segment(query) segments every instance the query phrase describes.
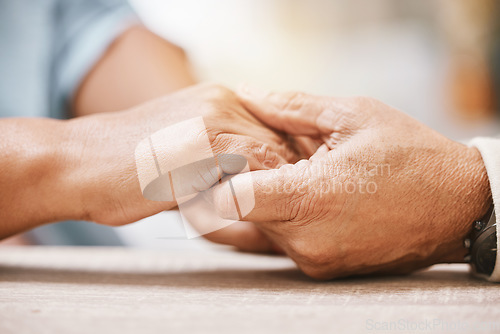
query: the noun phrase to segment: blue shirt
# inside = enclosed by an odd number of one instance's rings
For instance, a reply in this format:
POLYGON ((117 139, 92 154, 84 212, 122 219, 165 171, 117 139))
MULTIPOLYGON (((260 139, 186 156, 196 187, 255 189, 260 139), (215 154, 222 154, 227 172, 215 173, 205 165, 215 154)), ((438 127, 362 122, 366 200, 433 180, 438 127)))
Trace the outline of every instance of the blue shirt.
MULTIPOLYGON (((41 117, 66 118, 70 116, 69 102, 85 75, 100 57, 112 41, 137 19, 126 0, 0 0, 0 117, 41 117)), ((120 242, 111 229, 83 222, 70 222, 61 224, 49 225, 35 230, 31 235, 37 242, 47 244, 116 244, 120 242)))

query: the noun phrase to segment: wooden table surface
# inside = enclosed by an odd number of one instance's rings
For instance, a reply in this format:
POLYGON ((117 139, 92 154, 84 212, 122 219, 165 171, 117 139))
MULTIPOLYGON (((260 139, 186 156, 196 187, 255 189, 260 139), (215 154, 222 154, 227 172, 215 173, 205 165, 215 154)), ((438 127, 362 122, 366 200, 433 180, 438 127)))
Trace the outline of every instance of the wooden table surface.
POLYGON ((339 333, 388 332, 469 333, 500 333, 500 285, 479 281, 469 276, 466 265, 438 265, 426 271, 403 277, 384 277, 316 282, 302 275, 288 258, 273 256, 259 256, 226 251, 160 251, 118 248, 36 247, 0 247, 0 334, 39 333, 239 333, 339 333))

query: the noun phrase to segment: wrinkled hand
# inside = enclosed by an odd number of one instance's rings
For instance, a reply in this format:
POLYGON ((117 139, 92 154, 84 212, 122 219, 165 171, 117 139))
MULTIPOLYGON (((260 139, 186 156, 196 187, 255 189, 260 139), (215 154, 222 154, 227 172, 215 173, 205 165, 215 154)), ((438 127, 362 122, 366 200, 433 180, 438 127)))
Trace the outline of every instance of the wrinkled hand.
MULTIPOLYGON (((83 209, 80 218, 108 225, 120 225, 132 222, 176 206, 176 202, 158 202, 144 199, 138 182, 134 152, 138 143, 157 131, 182 121, 190 122, 197 117, 202 117, 206 128, 198 133, 177 133, 176 148, 169 146, 170 142, 160 146, 165 149, 157 151, 158 159, 170 155, 172 151, 189 153, 190 145, 206 134, 210 142, 210 148, 215 155, 232 153, 245 157, 251 170, 274 168, 295 159, 295 153, 288 145, 285 137, 266 127, 243 107, 234 93, 222 87, 213 85, 203 85, 189 88, 126 111, 103 114, 70 120, 70 132, 75 141, 69 143, 67 149, 72 151, 76 159, 66 161, 67 179, 76 196, 71 200, 83 209)), ((246 239, 236 238, 230 242, 237 246, 251 250, 269 249, 270 244, 252 224, 238 226, 238 233, 243 233, 251 237, 246 239)), ((227 240, 230 238, 215 234, 211 237, 227 240)), ((168 157, 175 161, 176 156, 168 157)))
MULTIPOLYGON (((406 115, 378 101, 368 98, 344 98, 318 97, 299 93, 256 96, 247 91, 241 93, 241 101, 260 120, 275 129, 294 135, 305 135, 324 143, 309 159, 275 169, 251 172, 256 201, 255 209, 243 219, 255 223, 272 240, 288 254, 306 274, 319 279, 325 279, 356 274, 381 273, 406 273, 438 262, 461 262, 466 252, 462 245, 473 221, 484 216, 489 206, 490 194, 487 176, 478 151, 448 139, 406 115)), ((227 187, 217 186, 214 191, 219 212, 224 217, 229 193, 227 187)), ((245 188, 244 179, 237 175, 231 179, 235 187, 245 188)))

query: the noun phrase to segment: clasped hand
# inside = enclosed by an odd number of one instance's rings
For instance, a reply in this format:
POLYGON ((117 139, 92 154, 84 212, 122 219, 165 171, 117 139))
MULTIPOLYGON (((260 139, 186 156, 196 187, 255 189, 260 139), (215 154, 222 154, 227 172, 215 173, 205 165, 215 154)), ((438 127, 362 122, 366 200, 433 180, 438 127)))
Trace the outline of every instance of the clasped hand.
MULTIPOLYGON (((399 111, 371 98, 341 98, 320 97, 299 93, 258 95, 247 90, 240 92, 239 97, 244 106, 263 123, 276 130, 295 136, 305 136, 320 144, 316 152, 306 159, 274 169, 251 172, 256 201, 255 209, 243 219, 253 222, 265 236, 291 257, 306 274, 319 279, 327 279, 343 276, 376 273, 407 273, 439 262, 462 262, 466 251, 463 242, 470 230, 471 222, 485 215, 491 200, 487 175, 479 151, 450 140, 399 111)), ((227 187, 217 186, 215 190, 216 206, 222 216, 226 213, 229 193, 227 187)), ((249 179, 236 175, 232 180, 235 187, 244 187, 240 183, 249 179)))
MULTIPOLYGON (((156 202, 145 199, 138 184, 133 154, 135 145, 156 131, 179 121, 202 115, 214 154, 233 153, 245 157, 249 163, 255 207, 241 221, 205 236, 210 240, 233 245, 247 251, 279 251, 289 255, 305 273, 315 278, 325 279, 356 274, 381 273, 405 273, 440 262, 460 262, 467 251, 461 246, 472 222, 486 213, 490 196, 488 180, 479 151, 448 139, 399 111, 371 98, 342 98, 321 97, 298 93, 258 95, 247 89, 236 94, 220 86, 204 85, 184 90, 126 112, 99 115, 79 121, 72 133, 87 140, 75 163, 80 166, 75 188, 85 209, 82 218, 110 225, 126 224, 176 206, 175 202, 156 202), (116 145, 102 145, 111 142, 116 145)), ((230 199, 233 195, 226 186, 216 185, 211 189, 217 213, 223 218, 228 216, 230 199)), ((235 188, 244 188, 249 178, 236 174, 231 180, 235 188)), ((197 138, 184 138, 188 142, 197 138)))

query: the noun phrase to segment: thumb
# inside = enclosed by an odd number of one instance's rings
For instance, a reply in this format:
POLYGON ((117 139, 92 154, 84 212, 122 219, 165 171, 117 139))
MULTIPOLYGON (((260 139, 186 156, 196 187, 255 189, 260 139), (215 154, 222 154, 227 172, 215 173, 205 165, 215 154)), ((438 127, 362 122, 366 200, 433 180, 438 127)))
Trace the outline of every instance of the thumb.
POLYGON ((261 94, 257 92, 244 84, 237 93, 241 103, 253 114, 261 121, 272 128, 285 132, 292 135, 301 135, 314 137, 318 137, 331 134, 335 129, 335 124, 339 116, 332 108, 334 105, 331 98, 322 97, 298 92, 261 94))
POLYGON ((263 224, 278 221, 287 221, 292 219, 297 213, 293 211, 298 207, 292 203, 298 203, 303 194, 307 192, 307 184, 309 179, 304 171, 310 163, 306 160, 301 160, 296 165, 287 164, 278 169, 262 170, 235 175, 225 180, 212 188, 212 197, 216 212, 223 218, 229 219, 234 217, 233 213, 235 204, 238 209, 240 220, 251 221, 257 224, 263 224))

